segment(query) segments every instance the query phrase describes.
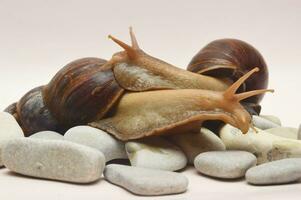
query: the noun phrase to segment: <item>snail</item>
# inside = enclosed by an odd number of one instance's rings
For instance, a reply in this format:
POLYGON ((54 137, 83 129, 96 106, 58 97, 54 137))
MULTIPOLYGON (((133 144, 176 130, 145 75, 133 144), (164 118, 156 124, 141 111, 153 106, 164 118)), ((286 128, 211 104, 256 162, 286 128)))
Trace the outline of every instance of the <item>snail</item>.
MULTIPOLYGON (((260 89, 266 89, 268 84, 268 69, 263 57, 259 52, 259 51, 249 44, 243 41, 235 39, 221 39, 210 42, 203 48, 193 57, 188 66, 187 69, 189 71, 214 77, 232 79, 230 80, 235 81, 247 72, 256 67, 260 68, 260 72, 251 77, 243 83, 241 87, 241 91, 248 91, 260 89)), ((244 102, 252 103, 257 104, 262 100, 264 93, 244 100, 244 102)))
POLYGON ((252 124, 250 115, 239 102, 247 98, 267 92, 273 92, 273 90, 262 89, 236 94, 237 89, 254 73, 260 70, 258 68, 254 68, 234 83, 225 91, 217 91, 198 89, 161 90, 150 91, 137 93, 129 93, 123 96, 118 104, 116 109, 112 116, 92 123, 89 125, 103 130, 112 134, 121 140, 135 139, 149 136, 167 134, 175 134, 191 132, 199 132, 201 125, 204 120, 219 120, 232 125, 240 129, 243 133, 247 133, 252 124))
MULTIPOLYGON (((189 92, 196 91, 200 92, 205 101, 216 96, 215 90, 221 96, 222 92, 229 89, 231 81, 199 74, 178 68, 174 66, 149 55, 140 49, 132 29, 130 29, 130 33, 132 45, 128 45, 112 36, 108 36, 125 50, 114 54, 109 61, 97 58, 85 58, 74 61, 68 64, 57 73, 47 85, 39 87, 29 92, 17 103, 5 109, 13 114, 20 124, 27 136, 39 131, 46 130, 53 130, 63 133, 67 129, 73 126, 87 124, 104 130, 123 140, 127 140, 133 138, 140 138, 136 135, 130 136, 125 132, 125 137, 110 132, 108 122, 105 127, 102 120, 111 119, 121 119, 120 117, 112 118, 116 113, 119 117, 120 110, 124 110, 123 105, 127 105, 131 102, 128 109, 135 105, 135 100, 137 100, 137 109, 145 101, 149 101, 152 95, 166 97, 170 94, 172 98, 168 98, 174 106, 173 111, 177 110, 175 102, 179 101, 177 106, 182 106, 180 99, 185 99, 189 92), (183 95, 183 98, 177 98, 173 99, 178 95, 183 95)), ((160 102, 153 101, 153 106, 162 109, 160 102)), ((152 134, 144 134, 144 132, 137 132, 142 137, 152 134)), ((207 110, 206 106, 202 104, 200 110, 207 110)), ((213 107, 213 102, 208 108, 213 107)), ((203 116, 202 121, 207 120, 203 116)), ((208 120, 213 119, 208 116, 208 120)), ((260 91, 260 94, 266 91, 260 91)), ((225 120, 223 116, 221 120, 225 120)))

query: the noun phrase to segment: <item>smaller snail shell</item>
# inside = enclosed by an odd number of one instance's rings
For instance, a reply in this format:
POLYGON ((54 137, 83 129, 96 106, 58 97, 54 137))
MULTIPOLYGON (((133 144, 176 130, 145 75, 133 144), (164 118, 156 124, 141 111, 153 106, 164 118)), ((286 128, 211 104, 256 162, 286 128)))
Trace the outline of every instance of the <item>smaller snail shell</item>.
MULTIPOLYGON (((243 41, 235 39, 220 39, 211 42, 202 49, 193 57, 188 66, 187 70, 194 72, 219 78, 226 78, 230 79, 234 82, 239 78, 255 67, 257 67, 260 69, 259 73, 255 74, 247 80, 241 87, 239 91, 241 92, 254 90, 261 89, 266 89, 268 85, 268 71, 267 66, 261 54, 254 47, 247 43, 243 41)), ((262 99, 264 94, 263 94, 243 100, 244 102, 259 103, 262 99)))
POLYGON ((25 136, 28 136, 34 133, 45 130, 50 130, 59 132, 63 132, 64 129, 52 115, 48 109, 44 104, 42 94, 42 90, 44 86, 36 87, 24 95, 16 105, 16 112, 15 117, 24 131, 25 136))

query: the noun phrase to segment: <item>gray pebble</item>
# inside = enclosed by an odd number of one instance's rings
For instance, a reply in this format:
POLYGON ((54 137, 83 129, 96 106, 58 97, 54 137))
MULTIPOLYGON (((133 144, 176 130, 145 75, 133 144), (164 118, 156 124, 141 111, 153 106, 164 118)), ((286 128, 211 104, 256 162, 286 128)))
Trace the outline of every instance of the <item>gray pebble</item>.
POLYGON ((77 126, 70 129, 65 133, 64 138, 69 141, 81 144, 98 149, 100 151, 105 155, 106 161, 109 161, 115 159, 127 159, 127 155, 125 151, 125 148, 124 143, 114 138, 114 137, 103 131, 89 126, 77 126))
POLYGON ((208 152, 202 153, 195 158, 194 164, 196 169, 200 172, 206 175, 219 178, 223 178, 230 179, 243 177, 248 169, 256 164, 256 157, 252 154, 248 152, 242 151, 212 151, 208 152))
POLYGON ((195 133, 175 134, 168 137, 178 146, 183 150, 187 157, 190 164, 193 164, 195 157, 201 153, 209 151, 222 151, 226 149, 225 146, 219 137, 207 128, 201 128, 199 133, 195 133))
POLYGON ((12 115, 6 112, 0 112, 0 167, 4 166, 3 165, 1 153, 2 149, 6 142, 12 139, 24 137, 24 134, 21 128, 15 119, 12 115))
POLYGON ((298 137, 298 129, 290 127, 275 127, 277 128, 266 129, 265 131, 271 134, 278 136, 287 138, 292 139, 297 139, 298 137))
POLYGON ((286 158, 292 158, 301 157, 301 140, 290 139, 274 135, 269 133, 264 130, 259 130, 261 129, 256 128, 257 132, 256 133, 253 129, 249 129, 248 133, 244 134, 238 129, 228 124, 227 124, 221 129, 219 134, 227 149, 232 150, 241 150, 250 152, 254 154, 257 158, 257 164, 268 162, 275 160, 278 160, 286 158))
POLYGON ((160 137, 151 137, 149 138, 145 138, 141 140, 134 141, 126 143, 126 151, 132 166, 142 167, 149 168, 165 170, 171 171, 175 171, 181 169, 185 167, 187 163, 187 159, 184 153, 176 146, 169 142, 165 139, 160 137))
POLYGON ((263 130, 277 127, 281 127, 279 125, 271 121, 266 119, 259 116, 253 115, 252 117, 252 121, 255 127, 256 127, 263 130))
POLYGON ((300 123, 299 127, 297 139, 300 140, 301 140, 301 125, 300 123))
POLYGON ((40 131, 42 132, 38 132, 28 137, 30 138, 39 139, 43 139, 58 140, 64 140, 64 137, 60 134, 56 132, 52 131, 40 131))
POLYGON ((4 165, 10 170, 24 175, 41 178, 57 180, 78 183, 87 183, 95 181, 101 177, 105 164, 105 159, 102 153, 92 148, 70 142, 59 140, 48 140, 24 138, 11 140, 4 146, 2 154, 4 165))
POLYGON ((281 121, 277 116, 271 115, 261 115, 259 116, 270 121, 274 123, 279 125, 280 127, 282 125, 281 121))
POLYGON ((162 195, 180 193, 185 192, 187 188, 188 184, 188 179, 184 175, 174 172, 159 170, 136 167, 127 166, 123 165, 111 164, 106 166, 104 173, 105 179, 112 183, 120 186, 130 191, 135 194, 142 195, 162 195))
POLYGON ((248 170, 246 174, 246 178, 247 182, 248 182, 255 185, 262 185, 281 184, 293 182, 300 180, 301 176, 301 158, 287 158, 289 159, 284 159, 263 164, 252 168, 248 170))

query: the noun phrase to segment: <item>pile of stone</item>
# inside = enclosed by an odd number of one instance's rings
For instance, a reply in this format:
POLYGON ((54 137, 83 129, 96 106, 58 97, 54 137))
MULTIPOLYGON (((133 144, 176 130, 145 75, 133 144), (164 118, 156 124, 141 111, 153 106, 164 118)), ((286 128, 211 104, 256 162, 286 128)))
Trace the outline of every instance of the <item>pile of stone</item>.
POLYGON ((0 165, 14 172, 27 176, 76 183, 88 183, 97 181, 103 176, 108 181, 139 195, 165 195, 186 192, 188 185, 188 179, 178 171, 189 165, 194 165, 199 174, 219 179, 236 179, 244 177, 248 183, 256 185, 281 184, 294 182, 301 179, 301 128, 282 127, 279 119, 274 116, 253 116, 253 122, 257 131, 251 130, 245 135, 238 129, 227 124, 218 133, 214 133, 208 129, 202 127, 199 133, 188 133, 161 137, 157 136, 124 142, 117 140, 112 136, 100 130, 87 126, 79 126, 69 129, 63 136, 55 132, 49 131, 38 132, 29 137, 25 138, 22 130, 12 115, 0 111, 0 165), (128 159, 131 165, 113 164, 107 164, 117 159, 128 159))

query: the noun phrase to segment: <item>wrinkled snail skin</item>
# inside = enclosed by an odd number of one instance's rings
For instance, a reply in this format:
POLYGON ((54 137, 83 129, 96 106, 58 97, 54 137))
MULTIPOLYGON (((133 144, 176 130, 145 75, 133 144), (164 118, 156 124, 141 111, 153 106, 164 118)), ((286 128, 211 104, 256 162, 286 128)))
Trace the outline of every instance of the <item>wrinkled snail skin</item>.
POLYGON ((219 120, 232 125, 238 128, 244 133, 248 131, 251 125, 251 116, 243 107, 239 102, 244 99, 273 90, 257 90, 236 94, 237 88, 250 76, 259 70, 255 68, 242 77, 225 91, 217 91, 198 89, 159 90, 136 93, 128 93, 121 98, 115 111, 112 116, 89 124, 112 134, 121 140, 127 140, 140 138, 155 135, 172 134, 199 131, 202 122, 206 120, 219 120))
POLYGON ((129 91, 143 91, 161 89, 194 89, 194 88, 220 91, 224 91, 230 86, 231 82, 216 78, 195 73, 179 68, 149 55, 140 49, 134 34, 130 29, 130 33, 132 40, 132 46, 128 45, 112 36, 109 36, 112 40, 122 47, 126 51, 116 53, 106 65, 110 65, 114 72, 115 77, 120 86, 129 91))
MULTIPOLYGON (((246 81, 241 87, 239 91, 241 92, 254 90, 261 89, 266 89, 268 85, 268 69, 266 64, 262 56, 259 51, 249 44, 243 41, 235 39, 220 39, 211 42, 202 49, 193 57, 188 66, 187 70, 197 73, 218 78, 227 78, 233 81, 235 81, 249 71, 255 67, 259 67, 260 71, 261 72, 256 74, 246 81)), ((264 94, 245 99, 244 102, 249 102, 257 104, 262 100, 264 94)))

